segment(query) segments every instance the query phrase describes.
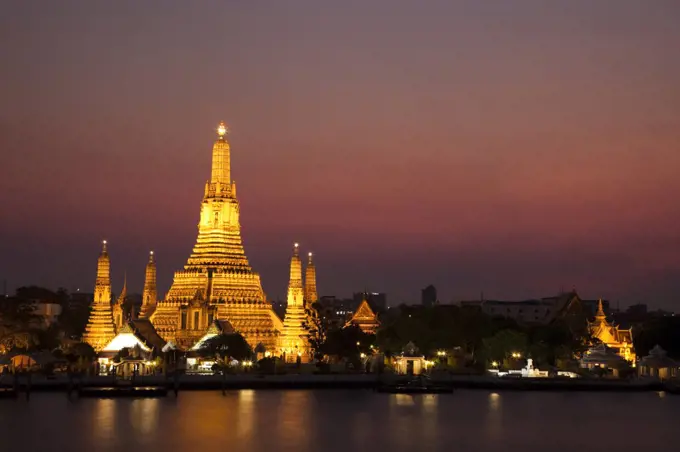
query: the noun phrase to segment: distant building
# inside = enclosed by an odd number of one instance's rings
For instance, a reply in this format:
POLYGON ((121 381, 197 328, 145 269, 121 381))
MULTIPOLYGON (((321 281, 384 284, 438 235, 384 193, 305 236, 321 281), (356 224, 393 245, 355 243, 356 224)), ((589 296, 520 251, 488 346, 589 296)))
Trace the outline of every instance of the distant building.
POLYGON ((319 313, 327 328, 335 329, 342 328, 351 317, 355 310, 355 305, 353 299, 340 299, 333 296, 322 296, 319 300, 319 313))
POLYGON ((40 320, 41 327, 47 328, 56 323, 62 312, 62 306, 58 303, 47 301, 34 301, 33 304, 34 307, 33 314, 39 318, 40 320))
MULTIPOLYGON (((489 316, 498 316, 512 319, 521 324, 548 324, 572 305, 578 305, 584 317, 591 318, 596 314, 598 301, 581 300, 576 292, 569 292, 554 297, 517 301, 481 300, 460 302, 461 307, 477 308, 489 316), (593 304, 595 309, 590 309, 593 304)), ((607 307, 608 302, 602 301, 607 307)))
POLYGON ((432 285, 428 285, 427 287, 421 290, 421 305, 428 307, 432 307, 438 303, 437 296, 437 292, 436 288, 432 285))
POLYGON ((378 312, 384 312, 387 308, 387 297, 386 293, 374 292, 359 292, 353 294, 354 308, 355 311, 365 299, 370 306, 372 310, 378 312))

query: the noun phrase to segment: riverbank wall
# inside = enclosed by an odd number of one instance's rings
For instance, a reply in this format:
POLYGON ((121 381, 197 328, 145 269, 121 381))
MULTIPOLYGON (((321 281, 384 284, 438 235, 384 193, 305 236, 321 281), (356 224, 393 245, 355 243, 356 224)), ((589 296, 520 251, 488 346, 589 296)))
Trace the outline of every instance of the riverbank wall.
MULTIPOLYGON (((339 374, 335 375, 313 374, 260 375, 256 374, 241 374, 237 375, 182 375, 177 377, 153 376, 136 377, 133 381, 124 382, 136 386, 166 386, 171 389, 184 390, 219 390, 256 389, 260 390, 311 389, 345 389, 372 390, 381 384, 399 382, 399 378, 393 376, 389 377, 370 374, 339 374)), ((657 380, 644 380, 640 379, 626 380, 592 379, 515 378, 511 379, 483 376, 449 376, 431 379, 433 383, 459 389, 471 389, 501 391, 586 391, 609 392, 629 392, 675 390, 676 386, 671 387, 657 380)), ((11 376, 0 379, 0 387, 17 387, 21 390, 42 391, 69 391, 81 387, 103 387, 121 384, 120 380, 105 376, 76 378, 63 377, 51 378, 32 376, 29 381, 24 375, 15 381, 11 376)))

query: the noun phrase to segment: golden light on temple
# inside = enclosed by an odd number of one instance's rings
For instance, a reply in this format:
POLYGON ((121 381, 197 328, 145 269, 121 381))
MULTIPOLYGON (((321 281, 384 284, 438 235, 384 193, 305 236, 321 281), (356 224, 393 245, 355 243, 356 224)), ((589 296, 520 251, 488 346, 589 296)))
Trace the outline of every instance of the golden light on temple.
POLYGON ((227 128, 224 122, 223 121, 219 123, 217 130, 217 132, 220 137, 224 137, 227 133, 227 128))
POLYGON ((295 242, 297 243, 294 243, 294 247, 297 248, 299 247, 299 243, 295 242))
POLYGON ((276 350, 279 333, 283 326, 282 321, 275 314, 262 288, 259 274, 252 269, 245 254, 241 233, 239 201, 236 196, 236 187, 231 177, 231 148, 225 136, 230 132, 224 122, 220 122, 217 129, 218 139, 213 143, 210 179, 206 182, 198 220, 198 234, 192 251, 183 268, 175 272, 172 284, 164 300, 159 300, 149 319, 160 336, 181 348, 190 348, 200 340, 215 320, 226 321, 247 340, 251 347, 256 348, 260 343, 265 349, 276 350))

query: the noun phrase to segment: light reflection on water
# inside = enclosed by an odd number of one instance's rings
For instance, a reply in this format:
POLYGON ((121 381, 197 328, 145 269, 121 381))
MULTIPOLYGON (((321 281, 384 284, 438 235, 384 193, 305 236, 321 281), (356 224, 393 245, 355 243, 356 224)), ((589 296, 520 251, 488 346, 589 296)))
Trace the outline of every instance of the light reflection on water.
POLYGON ((606 438, 607 448, 619 452, 646 450, 663 450, 680 439, 680 432, 674 427, 680 415, 680 397, 670 395, 662 398, 654 392, 633 394, 555 393, 460 391, 453 394, 422 396, 376 394, 370 391, 244 391, 226 392, 182 392, 177 400, 172 396, 161 399, 88 399, 68 401, 64 394, 35 394, 29 400, 0 400, 0 434, 2 450, 130 451, 142 449, 146 452, 199 451, 274 451, 278 450, 340 452, 355 451, 468 450, 491 451, 532 449, 556 451, 588 450, 606 438))

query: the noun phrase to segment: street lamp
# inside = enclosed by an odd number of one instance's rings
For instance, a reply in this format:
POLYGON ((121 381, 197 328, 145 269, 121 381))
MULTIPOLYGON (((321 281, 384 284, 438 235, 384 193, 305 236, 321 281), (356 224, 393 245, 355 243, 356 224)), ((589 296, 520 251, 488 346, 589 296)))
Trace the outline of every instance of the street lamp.
POLYGON ((498 367, 499 363, 496 361, 493 361, 491 364, 493 365, 491 366, 495 368, 498 367))

